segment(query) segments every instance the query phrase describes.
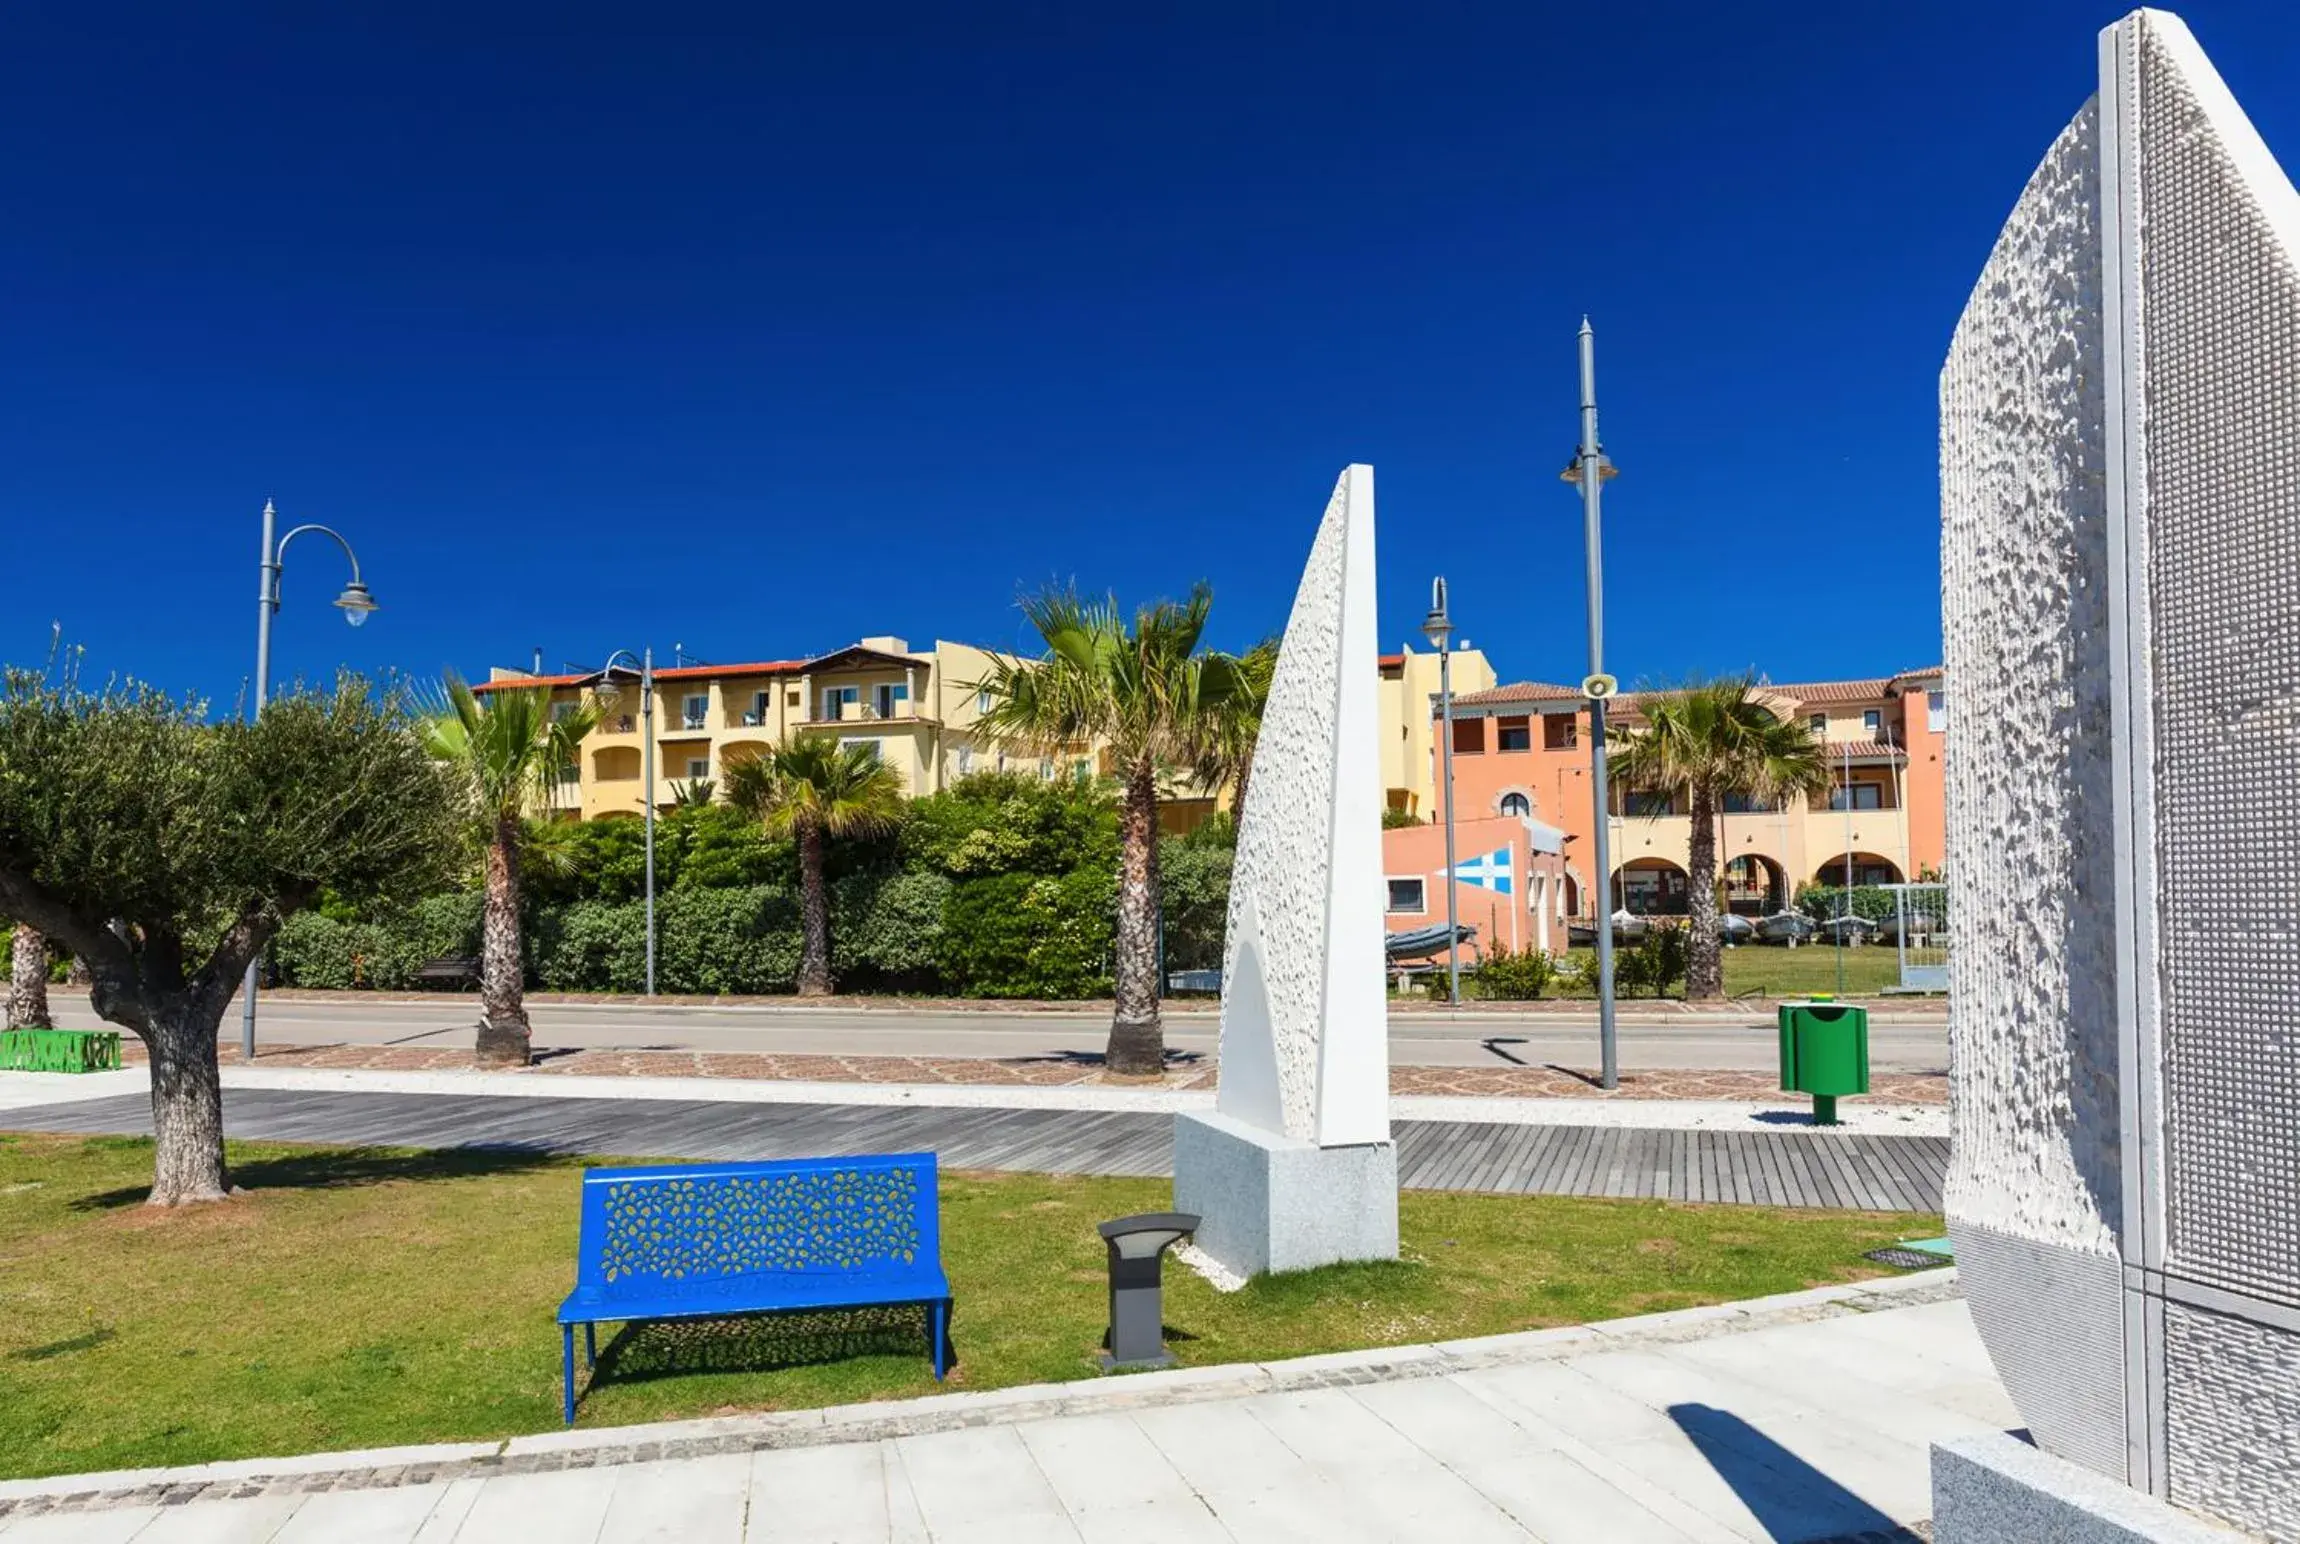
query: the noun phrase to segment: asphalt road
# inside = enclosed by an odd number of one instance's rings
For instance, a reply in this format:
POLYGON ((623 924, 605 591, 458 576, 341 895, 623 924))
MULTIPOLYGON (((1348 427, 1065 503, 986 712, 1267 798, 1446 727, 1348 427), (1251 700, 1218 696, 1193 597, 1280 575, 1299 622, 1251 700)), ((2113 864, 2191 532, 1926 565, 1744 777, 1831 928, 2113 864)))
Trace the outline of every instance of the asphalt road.
MULTIPOLYGON (((956 1057, 1040 1057, 1102 1050, 1109 1020, 1105 1012, 1041 1011, 1014 1012, 797 1006, 662 1006, 534 1003, 529 1008, 538 1044, 553 1047, 956 1057)), ((1391 1017, 1391 1059, 1399 1065, 1455 1066, 1596 1065, 1596 1016, 1475 1012, 1457 1017, 1421 1011, 1391 1017)), ((259 1008, 259 1037, 267 1043, 453 1045, 467 1041, 476 1022, 477 1002, 318 1001, 265 998, 259 1008)), ((1631 1009, 1621 1016, 1620 1055, 1625 1069, 1729 1069, 1771 1071, 1776 1065, 1777 1045, 1770 1011, 1695 1020, 1650 1017, 1631 1009)), ((1946 1025, 1939 1013, 1894 1015, 1889 1010, 1870 1017, 1872 1067, 1879 1072, 1940 1072, 1947 1064, 1946 1025)), ((1219 1021, 1209 1009, 1171 1011, 1165 1025, 1170 1048, 1211 1054, 1216 1048, 1219 1021)), ((93 1024, 83 997, 57 993, 59 1023, 93 1024)), ((226 1044, 237 1043, 239 1014, 236 1002, 223 1027, 226 1044)))

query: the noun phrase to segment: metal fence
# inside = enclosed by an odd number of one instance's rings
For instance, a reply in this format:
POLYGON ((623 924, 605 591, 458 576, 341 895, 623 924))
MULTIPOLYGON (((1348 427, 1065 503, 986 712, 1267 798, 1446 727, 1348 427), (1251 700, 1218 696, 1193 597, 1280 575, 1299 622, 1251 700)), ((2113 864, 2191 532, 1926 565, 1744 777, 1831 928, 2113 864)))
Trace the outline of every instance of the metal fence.
POLYGON ((1897 948, 1901 991, 1945 992, 1948 987, 1948 965, 1947 890, 1942 883, 1905 883, 1886 887, 1895 895, 1895 913, 1891 924, 1892 940, 1897 948))

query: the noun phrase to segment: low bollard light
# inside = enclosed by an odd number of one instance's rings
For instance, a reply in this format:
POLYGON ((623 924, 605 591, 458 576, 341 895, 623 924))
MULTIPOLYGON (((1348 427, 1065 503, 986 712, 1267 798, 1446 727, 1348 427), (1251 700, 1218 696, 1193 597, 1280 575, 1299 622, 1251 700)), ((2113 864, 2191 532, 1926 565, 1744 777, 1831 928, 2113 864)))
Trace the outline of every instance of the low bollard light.
POLYGON ((1132 1215, 1097 1225, 1108 1251, 1110 1310, 1107 1348, 1102 1360, 1104 1371, 1171 1366, 1174 1360, 1163 1344, 1162 1299, 1162 1262, 1165 1249, 1193 1234, 1201 1219, 1194 1215, 1178 1213, 1132 1215))

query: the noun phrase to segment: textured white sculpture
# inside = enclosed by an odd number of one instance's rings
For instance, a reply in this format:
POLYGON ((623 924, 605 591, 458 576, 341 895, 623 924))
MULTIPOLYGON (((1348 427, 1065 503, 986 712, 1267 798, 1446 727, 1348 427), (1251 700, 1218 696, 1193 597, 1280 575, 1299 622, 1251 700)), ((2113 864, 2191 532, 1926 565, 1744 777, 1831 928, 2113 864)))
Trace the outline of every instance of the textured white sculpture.
POLYGON ((2047 1450, 2181 1504, 2284 1538, 2300 1537, 2300 624, 2300 200, 2181 22, 2142 10, 2101 34, 2101 92, 2060 135, 2019 200, 1959 324, 1942 377, 1944 640, 1953 727, 1948 753, 1953 1153, 1945 1204, 1975 1319, 2029 1426, 2047 1450))
POLYGON ((1353 464, 1339 478, 1316 536, 1285 632, 1255 753, 1253 786, 1239 834, 1226 936, 1219 1095, 1214 1115, 1176 1118, 1175 1206, 1202 1217, 1197 1246, 1231 1271, 1243 1275, 1397 1254, 1395 1147, 1390 1145, 1382 893, 1372 468, 1353 464))
POLYGON ((1314 542, 1281 645, 1254 760, 1253 794, 1240 829, 1230 892, 1222 1004, 1220 1112, 1271 1132, 1328 1146, 1389 1140, 1382 892, 1372 468, 1353 464, 1339 478, 1314 542))

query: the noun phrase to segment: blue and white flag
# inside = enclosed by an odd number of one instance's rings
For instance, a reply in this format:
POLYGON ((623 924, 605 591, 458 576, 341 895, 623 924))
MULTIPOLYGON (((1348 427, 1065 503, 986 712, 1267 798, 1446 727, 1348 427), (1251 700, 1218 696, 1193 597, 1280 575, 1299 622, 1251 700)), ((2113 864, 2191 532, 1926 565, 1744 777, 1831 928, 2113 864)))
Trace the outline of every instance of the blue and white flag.
POLYGON ((1511 849, 1506 844, 1491 852, 1455 867, 1451 874, 1457 881, 1504 894, 1513 894, 1513 869, 1511 849))

